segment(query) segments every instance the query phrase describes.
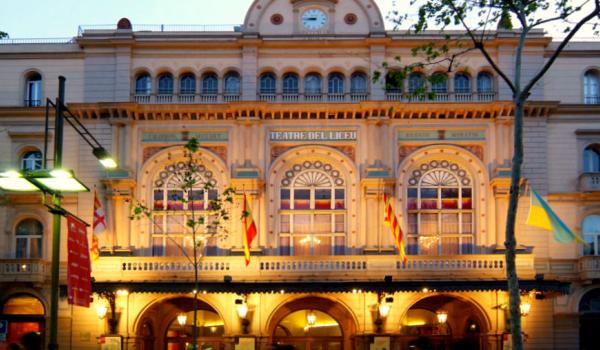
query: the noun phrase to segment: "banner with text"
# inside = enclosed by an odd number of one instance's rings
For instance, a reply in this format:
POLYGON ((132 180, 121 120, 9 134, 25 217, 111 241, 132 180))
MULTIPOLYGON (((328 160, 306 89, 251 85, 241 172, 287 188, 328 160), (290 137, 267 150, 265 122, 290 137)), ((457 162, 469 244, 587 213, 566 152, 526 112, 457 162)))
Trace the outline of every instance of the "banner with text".
POLYGON ((90 260, 87 237, 87 230, 86 225, 75 217, 67 215, 68 237, 68 253, 67 280, 68 300, 69 304, 85 307, 89 307, 91 292, 91 275, 90 260))

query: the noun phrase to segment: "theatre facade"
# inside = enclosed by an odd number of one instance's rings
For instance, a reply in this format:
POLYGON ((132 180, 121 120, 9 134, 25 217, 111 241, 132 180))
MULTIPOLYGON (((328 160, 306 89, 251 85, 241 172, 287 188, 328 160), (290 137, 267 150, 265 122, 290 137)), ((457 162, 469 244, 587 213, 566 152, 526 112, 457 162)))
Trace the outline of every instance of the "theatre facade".
MULTIPOLYGON (((66 303, 66 224, 63 219, 58 330, 60 349, 113 349, 112 342, 120 349, 185 349, 196 326, 202 349, 398 350, 403 349, 503 349, 510 341, 504 241, 512 152, 514 111, 509 90, 478 51, 469 52, 450 72, 445 66, 428 66, 401 79, 390 72, 416 60, 410 50, 430 40, 444 40, 435 31, 419 35, 384 29, 384 16, 372 0, 254 0, 240 26, 141 26, 125 18, 112 26, 82 26, 77 37, 67 40, 0 40, 0 170, 53 168, 52 146, 45 153, 45 135, 52 142, 55 131, 45 129, 46 99, 56 99, 59 75, 66 78, 66 103, 70 111, 118 161, 118 169, 103 171, 86 143, 66 124, 63 164, 99 197, 107 216, 107 229, 99 235, 100 257, 92 262, 93 300, 88 309, 66 303), (204 242, 199 267, 199 288, 194 288, 194 267, 187 258, 194 245, 186 221, 191 214, 187 203, 175 201, 181 190, 180 170, 186 165, 182 145, 193 137, 200 142, 198 176, 222 189, 232 186, 236 191, 227 233, 204 242), (403 231, 408 261, 401 260, 390 229, 384 225, 384 194, 389 196, 403 231), (258 230, 247 267, 243 255, 241 219, 244 193, 258 230), (131 206, 139 202, 155 210, 152 218, 130 219, 131 206), (192 322, 194 292, 199 298, 198 322, 192 322), (417 94, 421 86, 434 94, 417 94), (447 79, 428 80, 437 73, 447 79)), ((535 88, 526 107, 524 178, 517 225, 517 265, 522 295, 523 330, 527 349, 592 349, 600 318, 600 241, 600 43, 574 41, 535 88), (531 188, 541 194, 568 226, 589 244, 556 243, 550 232, 525 225, 531 188)), ((0 208, 0 320, 6 320, 7 330, 0 334, 0 350, 33 332, 46 341, 49 333, 52 219, 39 194, 3 192, 0 208)), ((536 70, 557 44, 542 32, 532 32, 525 48, 525 76, 536 70)), ((510 71, 518 35, 501 30, 490 33, 489 50, 499 66, 510 71)), ((65 194, 62 206, 92 224, 94 193, 65 194)), ((196 213, 206 212, 213 192, 200 192, 196 213)))

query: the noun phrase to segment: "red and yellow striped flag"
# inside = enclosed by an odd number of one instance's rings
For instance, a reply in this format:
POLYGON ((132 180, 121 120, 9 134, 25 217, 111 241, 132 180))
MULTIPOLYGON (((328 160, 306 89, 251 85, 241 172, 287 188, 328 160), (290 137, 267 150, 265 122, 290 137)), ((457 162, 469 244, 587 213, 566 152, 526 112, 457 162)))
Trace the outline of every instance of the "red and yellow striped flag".
POLYGON ((242 217, 243 229, 243 236, 244 254, 247 267, 250 262, 250 248, 253 240, 257 234, 257 229, 251 213, 250 208, 246 194, 244 192, 244 200, 242 217))
POLYGON ((106 230, 106 216, 103 209, 102 205, 98 197, 96 190, 94 190, 94 201, 93 224, 93 231, 91 248, 90 249, 92 260, 96 261, 99 257, 99 247, 98 234, 100 234, 106 230))
POLYGON ((386 193, 384 193, 384 225, 389 226, 394 236, 394 240, 398 248, 400 256, 404 263, 408 261, 405 249, 404 241, 403 236, 403 232, 400 226, 400 224, 393 210, 392 204, 386 193))

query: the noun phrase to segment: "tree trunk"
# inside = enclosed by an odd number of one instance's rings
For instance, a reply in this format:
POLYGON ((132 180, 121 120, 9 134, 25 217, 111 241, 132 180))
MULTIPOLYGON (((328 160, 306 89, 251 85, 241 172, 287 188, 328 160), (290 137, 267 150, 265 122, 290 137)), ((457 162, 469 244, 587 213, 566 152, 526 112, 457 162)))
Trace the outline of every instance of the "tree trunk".
POLYGON ((518 93, 515 98, 514 137, 514 154, 512 163, 510 192, 508 213, 507 214, 505 245, 506 267, 509 296, 510 328, 514 350, 523 350, 523 342, 521 330, 520 297, 519 283, 516 268, 516 243, 515 230, 520 187, 521 173, 524 151, 523 138, 524 100, 518 93))

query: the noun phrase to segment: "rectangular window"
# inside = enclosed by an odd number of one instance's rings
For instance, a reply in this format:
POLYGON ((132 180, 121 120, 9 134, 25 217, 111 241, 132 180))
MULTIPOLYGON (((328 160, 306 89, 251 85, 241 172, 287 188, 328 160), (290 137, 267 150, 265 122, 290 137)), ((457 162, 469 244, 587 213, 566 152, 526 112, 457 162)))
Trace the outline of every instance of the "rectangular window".
POLYGON ((314 209, 318 210, 321 209, 330 209, 332 208, 331 203, 331 190, 329 189, 316 189, 315 192, 315 205, 314 209))
POLYGON ((345 255, 345 238, 342 236, 335 236, 334 239, 334 255, 345 255))
POLYGON ((442 250, 441 254, 444 255, 455 255, 459 254, 459 238, 457 237, 443 237, 442 240, 442 250))
POLYGON ((472 209, 472 190, 469 188, 463 188, 462 191, 462 209, 472 209))
POLYGON ((155 256, 164 256, 165 249, 163 241, 165 238, 161 236, 159 237, 154 236, 152 242, 152 255, 155 256))
POLYGON ((288 189, 281 189, 280 192, 280 209, 286 210, 291 208, 290 205, 290 190, 288 189))
POLYGON ((311 216, 308 214, 296 214, 293 218, 294 221, 293 226, 293 231, 295 234, 299 234, 310 233, 310 228, 311 224, 310 219, 311 216))
POLYGON ((290 215, 285 214, 280 216, 280 232, 283 233, 290 233, 290 215))
POLYGON ((168 196, 167 205, 167 210, 183 210, 183 191, 179 190, 169 190, 167 196, 168 196))
POLYGON ((204 191, 202 190, 192 190, 191 192, 190 190, 188 201, 189 199, 188 207, 189 209, 198 210, 203 210, 205 209, 204 196, 204 191))
POLYGON ((408 206, 408 210, 414 210, 418 209, 418 192, 416 188, 409 188, 407 192, 408 201, 407 206, 408 206))
POLYGON ((421 191, 421 209, 438 209, 438 196, 437 189, 433 188, 422 188, 421 191))
POLYGON ((294 257, 295 256, 309 256, 311 252, 311 241, 309 236, 297 236, 293 238, 294 257))
POLYGON ((459 190, 456 188, 445 188, 441 189, 441 201, 442 209, 458 209, 459 205, 459 190))
POLYGON ((185 225, 184 216, 182 215, 168 215, 167 218, 167 233, 169 234, 173 234, 175 233, 180 234, 184 232, 185 232, 185 225))
POLYGON ((316 233, 331 233, 332 231, 332 216, 329 214, 318 214, 314 216, 314 227, 313 232, 316 233))
POLYGON ((310 190, 306 189, 298 189, 294 190, 294 209, 298 210, 309 209, 310 209, 310 190))
POLYGON ((456 213, 442 213, 441 216, 441 230, 443 235, 455 235, 459 233, 459 215, 456 213))
POLYGON ((428 214, 422 213, 420 216, 421 223, 420 227, 419 234, 424 235, 438 235, 438 214, 428 214))
POLYGON ((345 228, 345 215, 341 214, 337 214, 339 215, 334 215, 335 219, 335 232, 338 233, 343 233, 346 231, 345 228))
POLYGON ((27 258, 27 238, 17 238, 16 241, 16 258, 27 258))
POLYGON ((291 255, 290 244, 290 237, 288 236, 280 236, 280 246, 279 244, 280 255, 284 256, 288 256, 291 255))
POLYGON ((343 189, 335 189, 335 209, 345 209, 345 190, 343 189))
POLYGON ((314 240, 313 239, 314 245, 314 249, 315 255, 321 256, 325 256, 333 254, 332 253, 332 237, 330 236, 316 236, 314 240))
POLYGON ((154 210, 164 210, 164 191, 160 189, 156 189, 155 191, 154 189, 154 202, 153 206, 154 210))

